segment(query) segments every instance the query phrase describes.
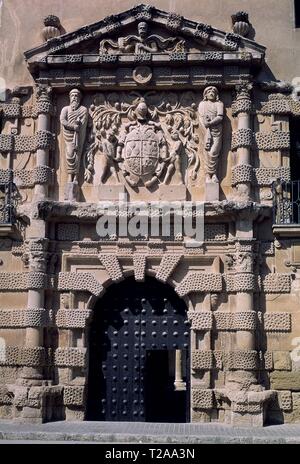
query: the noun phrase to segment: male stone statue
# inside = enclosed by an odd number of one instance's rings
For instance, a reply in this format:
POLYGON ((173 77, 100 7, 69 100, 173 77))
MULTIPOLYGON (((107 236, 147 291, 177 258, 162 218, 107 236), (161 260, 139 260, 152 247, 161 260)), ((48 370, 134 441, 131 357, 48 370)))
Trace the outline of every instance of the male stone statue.
POLYGON ((203 100, 199 105, 198 109, 200 118, 200 122, 205 131, 205 138, 204 142, 205 148, 205 166, 206 182, 218 183, 217 170, 218 160, 222 145, 222 138, 223 126, 222 128, 224 113, 224 104, 219 100, 219 96, 217 88, 213 86, 208 86, 203 93, 203 100))
POLYGON ((78 181, 78 177, 82 153, 85 140, 88 120, 88 109, 85 107, 80 105, 82 97, 81 93, 77 88, 70 91, 70 105, 63 108, 61 114, 60 119, 63 129, 63 134, 66 146, 66 155, 68 178, 68 183, 76 182, 78 181))

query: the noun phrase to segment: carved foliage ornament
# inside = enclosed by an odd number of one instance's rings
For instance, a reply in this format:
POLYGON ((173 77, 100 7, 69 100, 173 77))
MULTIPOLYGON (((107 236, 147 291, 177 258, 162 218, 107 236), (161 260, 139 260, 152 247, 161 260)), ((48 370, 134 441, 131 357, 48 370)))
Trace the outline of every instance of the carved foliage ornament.
POLYGON ((187 165, 186 178, 196 179, 200 164, 198 153, 199 138, 196 132, 198 126, 196 108, 194 101, 195 97, 192 92, 186 92, 180 95, 170 92, 149 92, 143 95, 133 92, 129 94, 98 94, 90 108, 90 113, 93 124, 91 142, 85 157, 85 180, 90 183, 93 179, 96 154, 100 160, 97 165, 100 172, 100 184, 117 184, 126 182, 133 187, 144 184, 147 188, 158 183, 179 185, 184 183, 183 174, 183 162, 187 165))

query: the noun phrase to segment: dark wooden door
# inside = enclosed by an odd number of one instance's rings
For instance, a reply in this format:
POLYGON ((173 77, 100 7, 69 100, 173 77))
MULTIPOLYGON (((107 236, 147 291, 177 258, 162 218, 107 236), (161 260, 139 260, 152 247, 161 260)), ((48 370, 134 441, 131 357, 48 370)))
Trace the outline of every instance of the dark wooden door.
MULTIPOLYGON (((154 405, 155 399, 147 385, 151 384, 156 387, 159 403, 164 394, 164 387, 169 388, 173 379, 168 378, 167 366, 162 357, 157 362, 163 372, 153 369, 153 361, 155 357, 151 356, 151 352, 170 352, 179 349, 183 351, 188 366, 190 327, 186 315, 186 308, 184 303, 169 286, 162 284, 151 278, 147 278, 144 283, 137 283, 132 277, 121 283, 110 287, 95 309, 90 334, 90 362, 88 394, 88 419, 93 420, 118 421, 146 421, 152 418, 151 410, 155 409, 154 405), (149 365, 149 355, 152 361, 149 365)), ((180 415, 183 422, 188 421, 189 401, 188 397, 189 385, 189 375, 187 366, 187 386, 184 413, 180 415)), ((162 412, 162 420, 168 421, 167 405, 166 410, 162 412)), ((159 408, 165 408, 163 402, 159 408)))

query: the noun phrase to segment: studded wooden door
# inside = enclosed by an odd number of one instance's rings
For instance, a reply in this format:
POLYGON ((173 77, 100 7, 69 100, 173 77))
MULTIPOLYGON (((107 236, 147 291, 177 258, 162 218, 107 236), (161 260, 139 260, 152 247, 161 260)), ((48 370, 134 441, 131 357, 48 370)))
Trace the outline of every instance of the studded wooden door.
MULTIPOLYGON (((88 419, 93 420, 120 421, 147 421, 147 407, 151 407, 146 400, 147 384, 147 359, 153 350, 182 350, 188 367, 189 343, 190 332, 184 302, 177 296, 172 288, 162 284, 151 278, 147 278, 144 283, 137 283, 134 279, 130 278, 121 283, 110 287, 95 309, 90 335, 90 361, 88 407, 88 419)), ((184 420, 188 420, 188 398, 186 404, 186 414, 184 420)), ((188 392, 189 376, 187 371, 186 379, 188 392)))

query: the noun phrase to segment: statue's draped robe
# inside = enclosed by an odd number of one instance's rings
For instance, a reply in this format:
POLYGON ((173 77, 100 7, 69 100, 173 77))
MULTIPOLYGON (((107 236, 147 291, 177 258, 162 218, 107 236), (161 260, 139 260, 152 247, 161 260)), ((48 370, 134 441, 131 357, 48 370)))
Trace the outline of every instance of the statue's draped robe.
POLYGON ((202 101, 199 106, 199 110, 200 120, 205 132, 204 144, 205 148, 205 155, 204 159, 205 165, 205 173, 211 176, 216 174, 219 155, 221 150, 222 144, 222 121, 217 124, 207 128, 204 127, 204 122, 209 119, 210 121, 214 120, 218 116, 223 119, 224 110, 224 106, 222 102, 218 101, 214 102, 206 101, 202 101))
POLYGON ((83 106, 81 106, 75 110, 70 106, 63 108, 61 115, 61 122, 63 129, 63 134, 66 147, 66 152, 67 170, 68 174, 75 175, 79 174, 80 163, 84 144, 88 119, 88 110, 83 106), (74 131, 74 125, 77 123, 81 124, 78 132, 74 131))

